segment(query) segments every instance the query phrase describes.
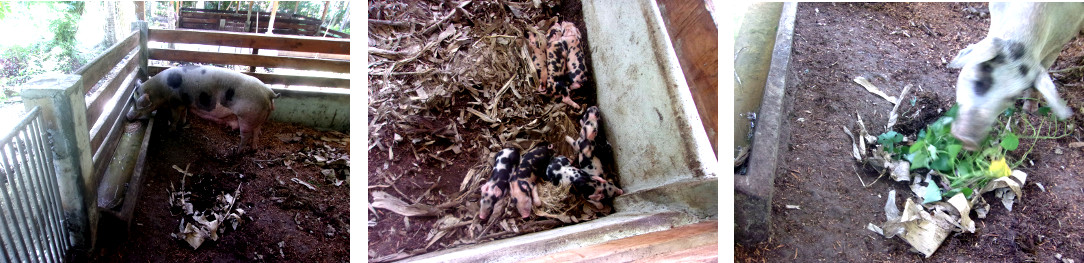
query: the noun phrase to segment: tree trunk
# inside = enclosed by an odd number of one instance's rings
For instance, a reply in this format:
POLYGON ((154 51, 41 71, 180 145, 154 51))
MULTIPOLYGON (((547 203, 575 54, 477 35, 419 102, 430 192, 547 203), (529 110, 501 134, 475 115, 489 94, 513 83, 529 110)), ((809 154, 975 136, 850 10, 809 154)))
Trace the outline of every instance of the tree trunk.
POLYGON ((107 47, 111 46, 116 43, 116 23, 117 13, 116 2, 108 1, 104 1, 102 7, 106 13, 105 20, 106 20, 104 42, 105 46, 107 47))
POLYGON ((344 8, 341 12, 340 10, 341 17, 340 22, 339 29, 344 32, 348 28, 346 27, 349 23, 350 19, 349 13, 350 7, 350 2, 346 0, 344 8))

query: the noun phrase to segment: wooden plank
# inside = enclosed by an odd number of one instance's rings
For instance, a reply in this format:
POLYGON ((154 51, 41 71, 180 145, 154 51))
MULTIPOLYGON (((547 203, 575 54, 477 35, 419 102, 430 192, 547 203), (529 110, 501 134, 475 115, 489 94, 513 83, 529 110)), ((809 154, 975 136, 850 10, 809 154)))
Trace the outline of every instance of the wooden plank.
POLYGON ((695 249, 701 248, 705 245, 718 244, 718 221, 709 221, 655 232, 609 241, 601 244, 564 251, 524 261, 538 263, 561 262, 622 262, 644 257, 658 255, 680 250, 695 249))
POLYGON ((718 152, 718 98, 718 56, 706 56, 702 54, 718 54, 718 30, 711 15, 705 5, 704 1, 664 0, 657 0, 663 14, 664 22, 672 43, 682 43, 673 45, 677 55, 702 123, 707 133, 714 152, 718 152))
MULTIPOLYGON (((290 86, 310 86, 317 87, 340 88, 349 88, 350 82, 349 77, 338 78, 303 76, 297 76, 265 73, 241 72, 241 73, 255 77, 265 83, 270 85, 275 84, 290 86)), ((148 73, 153 76, 170 67, 151 66, 148 73)))
MULTIPOLYGON (((129 99, 134 90, 130 88, 134 83, 137 72, 130 72, 124 79, 122 92, 116 93, 109 101, 114 103, 107 103, 106 106, 112 106, 106 114, 104 118, 99 118, 89 130, 91 150, 96 153, 101 150, 104 143, 109 151, 117 144, 116 130, 121 127, 126 119, 123 115, 127 110, 133 100, 129 99)), ((95 159, 96 166, 99 160, 95 159)))
POLYGON ((331 54, 321 53, 308 52, 286 51, 279 51, 278 56, 291 57, 317 58, 326 59, 345 60, 350 61, 350 55, 331 54))
MULTIPOLYGON (((199 18, 204 19, 209 18, 218 19, 222 18, 231 19, 240 19, 242 22, 246 16, 246 13, 235 13, 232 11, 225 11, 229 13, 209 12, 182 12, 182 18, 199 18)), ((287 16, 277 15, 275 19, 276 25, 277 27, 280 23, 287 24, 319 25, 320 21, 310 17, 293 15, 287 16)), ((269 21, 270 17, 270 13, 264 12, 259 12, 258 16, 260 21, 269 21)), ((249 19, 252 20, 256 20, 255 16, 249 19)))
POLYGON ((350 54, 350 39, 341 39, 303 36, 294 36, 272 35, 249 33, 225 32, 198 30, 181 30, 151 29, 149 33, 149 40, 153 41, 175 43, 202 44, 211 45, 266 49, 337 54, 350 54))
POLYGON ((677 251, 647 258, 643 258, 633 261, 633 263, 648 262, 718 262, 718 243, 706 245, 690 249, 677 251))
POLYGON ((179 50, 167 49, 150 49, 150 59, 185 62, 216 64, 240 65, 275 68, 286 68, 308 70, 326 71, 340 73, 349 73, 349 61, 308 58, 295 58, 260 55, 223 53, 179 50))
POLYGON ((138 65, 138 56, 134 56, 139 50, 133 50, 132 52, 133 56, 122 62, 123 67, 114 75, 109 83, 104 84, 100 91, 97 92, 86 99, 87 112, 86 110, 87 123, 95 123, 100 116, 103 110, 104 104, 110 101, 122 83, 128 82, 126 77, 131 73, 135 71, 136 65, 138 65))
POLYGON ((115 44, 107 51, 79 69, 73 74, 81 75, 83 79, 83 93, 86 93, 102 79, 104 75, 111 71, 118 63, 122 59, 132 51, 139 43, 139 36, 138 31, 134 31, 122 41, 115 44))

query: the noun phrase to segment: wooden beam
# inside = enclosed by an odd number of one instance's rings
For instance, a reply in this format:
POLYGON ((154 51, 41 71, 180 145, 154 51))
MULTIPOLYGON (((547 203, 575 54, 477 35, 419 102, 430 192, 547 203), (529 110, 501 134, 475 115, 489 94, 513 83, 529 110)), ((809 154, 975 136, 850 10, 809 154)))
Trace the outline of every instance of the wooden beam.
POLYGON ((542 256, 537 258, 526 260, 520 262, 535 262, 539 263, 554 262, 604 262, 608 261, 625 262, 648 255, 656 255, 669 253, 673 255, 671 259, 690 256, 679 252, 686 251, 691 251, 697 254, 696 258, 711 258, 710 254, 718 252, 703 249, 718 243, 718 221, 708 221, 645 234, 614 240, 591 246, 577 248, 542 256), (700 251, 709 255, 699 255, 700 251))
POLYGON ((181 30, 151 29, 148 37, 150 41, 227 46, 246 48, 254 48, 293 51, 339 54, 350 54, 350 40, 329 38, 298 36, 286 36, 282 35, 268 36, 263 34, 193 30, 181 30))
MULTIPOLYGON (((96 92, 86 99, 86 103, 87 109, 86 113, 87 123, 93 124, 100 118, 106 103, 113 99, 114 94, 121 88, 121 84, 127 82, 126 77, 134 71, 139 62, 139 57, 136 55, 124 61, 120 70, 114 75, 108 83, 104 83, 102 87, 96 92)), ((133 50, 133 54, 139 51, 133 50)))
MULTIPOLYGON (((266 84, 273 85, 300 86, 307 86, 333 88, 349 88, 351 78, 347 77, 340 78, 326 77, 298 76, 267 73, 241 72, 241 73, 255 77, 266 84)), ((152 66, 149 71, 152 76, 161 72, 170 67, 152 66)))
POLYGON ((109 48, 107 52, 96 58, 76 71, 75 74, 81 75, 83 79, 83 94, 87 93, 93 87, 127 55, 139 44, 139 31, 133 31, 127 38, 109 48))
POLYGON ((137 18, 137 20, 145 20, 146 17, 145 12, 145 1, 135 1, 135 11, 137 18))
POLYGON ((327 71, 339 73, 349 73, 349 61, 307 58, 294 58, 262 55, 236 54, 212 52, 193 51, 166 49, 150 49, 150 59, 216 64, 241 65, 276 68, 287 68, 305 70, 327 71))
MULTIPOLYGON (((115 149, 119 133, 124 133, 117 131, 126 124, 126 119, 124 115, 130 106, 133 100, 129 99, 134 89, 127 88, 134 83, 137 73, 132 72, 122 78, 124 86, 121 92, 114 95, 109 101, 115 102, 104 117, 100 118, 95 122, 89 124, 93 125, 89 130, 91 151, 96 153, 95 156, 102 154, 106 154, 110 157, 113 149, 115 149), (102 147, 106 147, 104 153, 102 147)), ((97 168, 102 160, 93 160, 97 168)))

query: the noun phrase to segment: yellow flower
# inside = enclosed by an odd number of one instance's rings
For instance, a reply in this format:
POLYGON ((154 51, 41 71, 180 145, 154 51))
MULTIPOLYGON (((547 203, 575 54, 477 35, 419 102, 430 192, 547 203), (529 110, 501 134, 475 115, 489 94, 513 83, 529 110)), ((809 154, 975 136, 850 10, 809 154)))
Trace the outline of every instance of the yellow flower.
POLYGON ((995 160, 990 164, 989 169, 989 173, 996 178, 1005 177, 1011 175, 1011 170, 1008 166, 1004 158, 1000 158, 1002 159, 995 160))

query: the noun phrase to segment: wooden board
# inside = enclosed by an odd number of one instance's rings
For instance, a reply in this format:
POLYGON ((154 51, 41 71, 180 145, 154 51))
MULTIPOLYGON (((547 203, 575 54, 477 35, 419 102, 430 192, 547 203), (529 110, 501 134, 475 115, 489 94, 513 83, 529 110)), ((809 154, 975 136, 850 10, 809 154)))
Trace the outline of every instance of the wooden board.
MULTIPOLYGON (((275 74, 267 73, 241 72, 241 73, 255 77, 266 84, 278 84, 290 86, 292 85, 321 87, 338 88, 349 88, 350 82, 349 77, 338 78, 322 77, 298 76, 275 74)), ((154 66, 150 66, 149 69, 151 76, 155 75, 168 68, 169 67, 154 66)))
POLYGON ((274 35, 198 30, 182 30, 150 29, 148 37, 150 41, 177 43, 200 44, 249 48, 281 50, 337 54, 350 54, 350 39, 344 39, 327 38, 317 37, 274 35))
POLYGON ((677 54, 681 66, 703 125, 709 136, 714 152, 718 152, 718 86, 718 31, 710 13, 708 13, 703 1, 667 0, 657 0, 665 22, 669 36, 677 54))
POLYGON ((680 227, 609 241, 601 244, 564 251, 528 260, 526 262, 544 263, 557 262, 620 262, 647 257, 680 258, 710 258, 714 253, 717 258, 717 250, 711 251, 705 248, 718 244, 718 221, 709 221, 680 227))
POLYGON ((308 58, 295 58, 263 55, 241 54, 164 49, 150 49, 149 59, 185 62, 216 64, 238 65, 275 68, 289 68, 293 69, 325 71, 340 73, 350 73, 349 61, 308 58))
POLYGON ((138 47, 139 41, 139 32, 135 31, 123 40, 112 46, 108 51, 82 67, 74 73, 82 76, 83 80, 83 94, 87 93, 93 87, 108 73, 127 55, 134 49, 138 47))
MULTIPOLYGON (((126 77, 135 70, 138 63, 138 55, 135 55, 122 62, 123 67, 116 73, 108 83, 103 84, 104 86, 97 92, 86 99, 87 112, 86 113, 87 123, 95 123, 104 110, 103 108, 106 103, 113 99, 114 95, 121 85, 122 83, 127 82, 126 77)), ((139 50, 133 50, 131 54, 136 54, 139 50)))

